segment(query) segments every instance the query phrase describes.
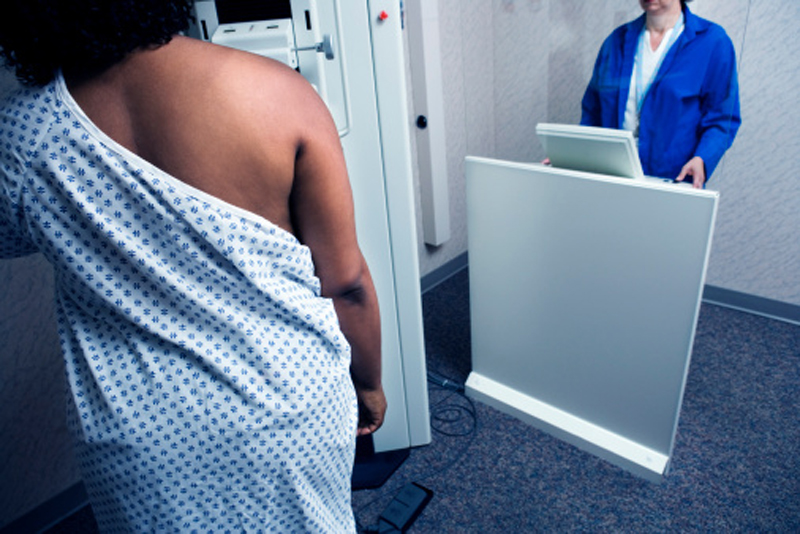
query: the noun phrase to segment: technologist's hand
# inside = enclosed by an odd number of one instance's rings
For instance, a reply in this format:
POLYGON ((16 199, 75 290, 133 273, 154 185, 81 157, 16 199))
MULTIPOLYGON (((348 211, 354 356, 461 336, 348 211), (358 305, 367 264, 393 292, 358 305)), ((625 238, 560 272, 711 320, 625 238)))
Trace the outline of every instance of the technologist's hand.
POLYGON ((382 388, 375 390, 367 390, 357 388, 357 392, 359 409, 359 417, 357 435, 362 436, 370 434, 378 430, 383 423, 385 414, 387 407, 387 403, 384 392, 382 388))
POLYGON ((692 187, 702 189, 706 179, 705 166, 703 159, 698 156, 695 156, 684 165, 679 175, 675 180, 677 182, 683 182, 687 177, 691 177, 692 181, 692 187))

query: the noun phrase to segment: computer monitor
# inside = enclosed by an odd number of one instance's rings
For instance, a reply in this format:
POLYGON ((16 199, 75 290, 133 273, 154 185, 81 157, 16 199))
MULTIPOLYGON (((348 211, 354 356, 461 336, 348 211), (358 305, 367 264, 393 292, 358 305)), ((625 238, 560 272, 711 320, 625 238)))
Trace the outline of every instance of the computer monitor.
POLYGON ((639 157, 635 139, 630 131, 595 127, 545 123, 539 123, 535 129, 544 148, 546 156, 553 167, 635 179, 644 179, 644 174, 639 157))
POLYGON ((215 0, 218 19, 220 24, 228 24, 257 21, 262 21, 280 19, 288 19, 292 18, 292 10, 290 0, 272 0, 267 2, 255 0, 215 0))

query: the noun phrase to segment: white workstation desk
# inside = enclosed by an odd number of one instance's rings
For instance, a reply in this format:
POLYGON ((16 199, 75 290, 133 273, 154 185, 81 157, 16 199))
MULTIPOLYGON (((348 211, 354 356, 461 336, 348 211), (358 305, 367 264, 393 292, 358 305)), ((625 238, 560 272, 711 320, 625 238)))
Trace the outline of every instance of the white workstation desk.
POLYGON ((466 164, 472 340, 472 371, 466 384, 469 395, 651 480, 665 476, 672 452, 691 355, 718 202, 718 193, 651 179, 635 180, 553 168, 537 164, 520 164, 470 157, 466 164))

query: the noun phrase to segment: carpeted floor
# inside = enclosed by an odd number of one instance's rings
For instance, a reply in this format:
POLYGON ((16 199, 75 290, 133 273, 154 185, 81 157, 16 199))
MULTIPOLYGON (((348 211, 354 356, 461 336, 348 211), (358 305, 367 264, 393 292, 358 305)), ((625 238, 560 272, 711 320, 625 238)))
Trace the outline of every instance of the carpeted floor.
MULTIPOLYGON (((416 482, 434 491, 433 499, 411 528, 410 533, 661 532, 800 532, 800 327, 704 303, 701 314, 670 473, 660 485, 647 482, 484 405, 472 402, 450 389, 430 384, 433 444, 412 450, 409 458, 380 489, 355 491, 353 503, 361 528, 372 528, 392 498, 405 483, 416 482)), ((423 295, 428 367, 433 376, 463 383, 470 370, 468 273, 464 270, 423 295)), ((90 510, 84 509, 77 526, 68 519, 50 532, 93 532, 90 510)))

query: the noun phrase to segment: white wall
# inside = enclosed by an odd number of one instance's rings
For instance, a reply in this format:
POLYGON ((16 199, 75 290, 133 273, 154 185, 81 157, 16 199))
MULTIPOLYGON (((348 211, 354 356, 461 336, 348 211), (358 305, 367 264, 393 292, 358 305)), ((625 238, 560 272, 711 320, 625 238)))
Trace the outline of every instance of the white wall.
MULTIPOLYGON (((579 122, 580 102, 600 44, 614 27, 641 14, 637 0, 607 0, 599 3, 582 0, 439 0, 450 194, 452 239, 437 249, 420 244, 421 272, 426 275, 467 251, 463 161, 466 154, 521 161, 540 161, 543 155, 535 133, 536 122, 579 122)), ((800 22, 800 3, 775 0, 697 0, 689 5, 694 12, 721 24, 729 32, 739 55, 743 125, 735 142, 708 185, 721 192, 721 202, 707 282, 718 287, 800 306, 800 241, 795 236, 800 224, 800 182, 797 175, 800 156, 800 109, 795 90, 800 81, 800 42, 789 37, 800 22)))

